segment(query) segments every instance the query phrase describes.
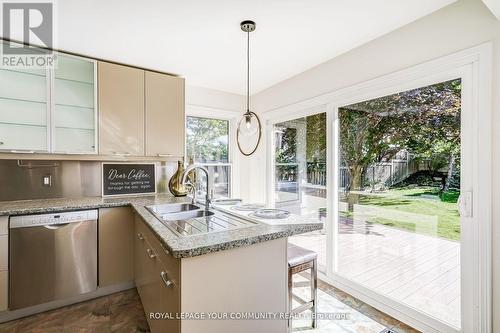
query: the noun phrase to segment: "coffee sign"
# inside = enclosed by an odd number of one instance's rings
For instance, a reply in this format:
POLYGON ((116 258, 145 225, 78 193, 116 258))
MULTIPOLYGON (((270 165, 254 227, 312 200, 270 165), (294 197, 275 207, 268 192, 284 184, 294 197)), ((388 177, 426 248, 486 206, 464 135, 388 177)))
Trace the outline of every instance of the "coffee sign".
POLYGON ((147 194, 156 194, 155 168, 155 163, 149 163, 135 164, 127 163, 102 163, 102 195, 107 196, 147 194))

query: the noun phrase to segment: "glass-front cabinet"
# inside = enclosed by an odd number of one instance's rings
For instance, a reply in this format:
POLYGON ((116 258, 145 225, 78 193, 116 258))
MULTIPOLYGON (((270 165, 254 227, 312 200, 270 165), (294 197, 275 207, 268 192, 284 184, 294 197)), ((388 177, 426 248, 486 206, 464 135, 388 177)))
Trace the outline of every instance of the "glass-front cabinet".
POLYGON ((57 63, 54 68, 40 69, 29 69, 10 67, 0 67, 0 151, 15 152, 58 153, 74 153, 91 154, 96 153, 96 96, 95 92, 96 80, 96 61, 63 54, 57 54, 57 63))
POLYGON ((16 70, 0 68, 0 150, 17 151, 49 152, 49 116, 48 71, 44 70, 26 70, 16 69, 16 70))
POLYGON ((91 60, 79 58, 71 56, 59 55, 58 60, 57 68, 54 69, 53 92, 53 110, 52 114, 53 132, 53 152, 58 153, 95 153, 96 149, 96 124, 95 101, 95 62, 91 60))

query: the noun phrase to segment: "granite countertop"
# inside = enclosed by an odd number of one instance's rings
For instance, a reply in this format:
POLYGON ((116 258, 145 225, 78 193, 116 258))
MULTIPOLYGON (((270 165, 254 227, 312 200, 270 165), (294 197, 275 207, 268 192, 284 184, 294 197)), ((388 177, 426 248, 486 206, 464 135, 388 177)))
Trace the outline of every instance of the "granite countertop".
POLYGON ((324 224, 317 222, 312 222, 305 218, 303 222, 296 218, 289 224, 272 225, 264 223, 259 223, 254 226, 242 229, 231 230, 184 237, 179 237, 163 224, 144 207, 144 206, 177 202, 186 202, 187 198, 177 198, 167 195, 156 195, 154 196, 136 196, 113 198, 91 197, 30 200, 0 202, 0 215, 21 215, 58 212, 77 210, 131 206, 136 213, 140 215, 168 252, 176 258, 186 258, 249 245, 321 229, 324 224))

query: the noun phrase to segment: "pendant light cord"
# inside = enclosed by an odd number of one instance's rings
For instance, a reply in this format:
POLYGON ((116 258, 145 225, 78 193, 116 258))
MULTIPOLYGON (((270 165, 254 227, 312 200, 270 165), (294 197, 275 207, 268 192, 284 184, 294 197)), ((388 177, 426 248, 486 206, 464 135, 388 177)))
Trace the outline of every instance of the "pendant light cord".
POLYGON ((249 112, 249 72, 250 74, 249 67, 249 31, 247 31, 247 112, 249 112))

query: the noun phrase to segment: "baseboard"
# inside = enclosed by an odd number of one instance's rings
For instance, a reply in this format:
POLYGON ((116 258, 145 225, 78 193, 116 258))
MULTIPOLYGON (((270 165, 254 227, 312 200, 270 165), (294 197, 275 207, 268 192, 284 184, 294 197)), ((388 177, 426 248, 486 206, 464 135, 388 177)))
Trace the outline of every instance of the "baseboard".
POLYGON ((28 316, 47 311, 70 305, 119 292, 130 289, 135 287, 135 283, 132 281, 111 286, 101 287, 92 292, 80 295, 62 300, 58 300, 21 309, 10 311, 9 310, 0 312, 0 323, 2 323, 13 320, 28 316))

